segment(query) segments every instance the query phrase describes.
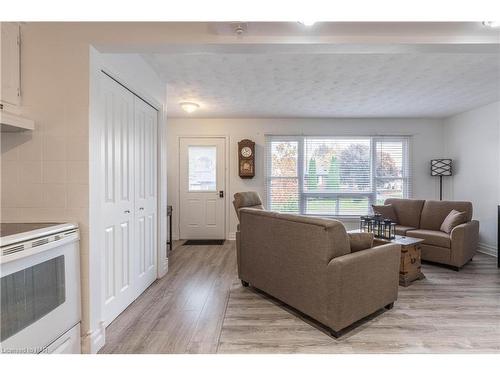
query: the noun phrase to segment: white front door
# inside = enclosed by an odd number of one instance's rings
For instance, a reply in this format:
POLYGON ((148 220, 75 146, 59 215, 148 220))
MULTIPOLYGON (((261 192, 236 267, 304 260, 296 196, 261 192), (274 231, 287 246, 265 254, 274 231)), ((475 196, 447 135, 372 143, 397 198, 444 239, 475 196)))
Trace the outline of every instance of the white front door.
POLYGON ((213 138, 180 138, 180 172, 179 176, 180 196, 180 208, 179 212, 180 222, 180 239, 225 239, 225 174, 226 170, 225 161, 225 138, 213 138))
POLYGON ((138 295, 142 293, 156 278, 157 218, 157 137, 157 111, 136 96, 134 101, 135 115, 135 225, 136 229, 135 248, 136 266, 135 270, 136 290, 138 295))

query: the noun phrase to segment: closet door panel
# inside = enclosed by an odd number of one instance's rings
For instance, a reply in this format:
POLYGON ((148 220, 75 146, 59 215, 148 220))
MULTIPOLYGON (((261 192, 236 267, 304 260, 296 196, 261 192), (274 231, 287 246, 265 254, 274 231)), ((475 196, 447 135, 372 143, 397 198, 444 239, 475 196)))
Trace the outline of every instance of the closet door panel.
POLYGON ((102 234, 103 244, 102 255, 104 274, 104 318, 107 325, 135 299, 135 291, 132 278, 133 272, 134 226, 134 185, 133 172, 135 167, 134 162, 134 96, 127 90, 102 73, 101 80, 101 99, 102 109, 101 113, 102 125, 101 147, 103 159, 101 173, 103 190, 102 197, 103 216, 102 221, 102 234))
POLYGON ((157 111, 136 96, 135 101, 135 174, 136 178, 135 191, 135 220, 137 228, 137 241, 136 252, 137 265, 135 274, 137 282, 136 287, 137 294, 142 293, 156 278, 157 273, 156 268, 157 228, 157 111))
POLYGON ((136 250, 138 254, 137 263, 138 272, 137 274, 139 278, 143 277, 146 270, 145 266, 146 260, 145 262, 146 246, 146 222, 144 216, 139 216, 136 222, 137 244, 136 250))

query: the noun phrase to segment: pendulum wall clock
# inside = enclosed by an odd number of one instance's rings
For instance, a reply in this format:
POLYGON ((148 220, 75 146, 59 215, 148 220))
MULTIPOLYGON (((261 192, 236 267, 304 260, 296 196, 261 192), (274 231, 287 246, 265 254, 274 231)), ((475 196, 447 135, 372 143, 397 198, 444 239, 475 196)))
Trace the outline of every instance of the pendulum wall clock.
POLYGON ((238 155, 239 163, 238 161, 239 171, 239 176, 242 178, 253 178, 255 175, 255 142, 247 139, 238 142, 238 155))

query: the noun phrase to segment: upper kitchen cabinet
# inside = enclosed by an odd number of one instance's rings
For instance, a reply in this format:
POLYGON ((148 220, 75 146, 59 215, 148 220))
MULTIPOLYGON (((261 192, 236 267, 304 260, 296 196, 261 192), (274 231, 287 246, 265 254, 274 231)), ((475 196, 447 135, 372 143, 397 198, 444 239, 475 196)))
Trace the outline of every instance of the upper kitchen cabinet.
POLYGON ((1 101, 5 108, 5 109, 9 110, 11 106, 19 106, 21 99, 21 40, 20 27, 19 23, 2 22, 0 26, 1 34, 1 101))
POLYGON ((21 116, 22 109, 21 108, 21 77, 21 28, 19 23, 3 22, 0 23, 1 45, 1 52, 0 59, 1 63, 0 80, 0 120, 1 132, 13 132, 30 130, 34 130, 34 121, 21 116))

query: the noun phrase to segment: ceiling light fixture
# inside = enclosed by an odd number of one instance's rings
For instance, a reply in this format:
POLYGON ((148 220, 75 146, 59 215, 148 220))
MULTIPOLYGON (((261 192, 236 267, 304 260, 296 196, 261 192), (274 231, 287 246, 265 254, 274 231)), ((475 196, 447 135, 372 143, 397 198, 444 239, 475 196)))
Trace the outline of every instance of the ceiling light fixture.
POLYGON ((297 21, 301 24, 307 27, 309 27, 313 26, 316 22, 317 21, 307 20, 303 20, 301 21, 297 21))
POLYGON ((192 113, 199 109, 200 106, 196 103, 192 102, 181 102, 180 105, 183 110, 188 113, 192 113))
POLYGON ((496 28, 500 27, 500 21, 485 21, 484 20, 483 25, 490 28, 496 28))

